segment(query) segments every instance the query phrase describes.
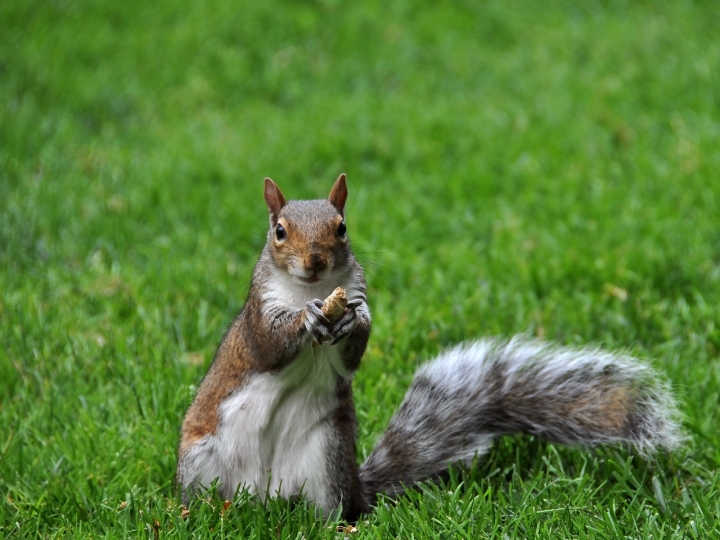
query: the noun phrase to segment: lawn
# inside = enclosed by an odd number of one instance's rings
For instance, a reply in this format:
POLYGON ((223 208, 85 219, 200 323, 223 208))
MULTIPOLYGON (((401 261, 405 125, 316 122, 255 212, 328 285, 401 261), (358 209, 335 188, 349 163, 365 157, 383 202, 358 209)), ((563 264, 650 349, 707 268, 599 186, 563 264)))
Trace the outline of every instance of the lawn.
POLYGON ((3 0, 0 11, 0 537, 11 538, 337 538, 710 538, 720 535, 720 5, 716 1, 479 2, 215 1, 153 2, 3 0), (566 344, 591 344, 633 353, 665 373, 679 398, 689 441, 685 451, 646 461, 623 448, 569 449, 526 437, 505 437, 470 470, 455 470, 443 485, 423 485, 395 504, 385 500, 351 532, 334 518, 319 520, 307 502, 270 501, 266 506, 243 494, 229 506, 217 498, 196 502, 185 517, 174 487, 174 471, 180 423, 226 327, 244 302, 253 265, 264 243, 267 223, 261 180, 270 175, 290 198, 324 198, 340 171, 348 174, 347 231, 368 275, 374 331, 354 388, 360 426, 359 460, 368 454, 403 395, 417 365, 447 345, 481 336, 526 334, 566 344))

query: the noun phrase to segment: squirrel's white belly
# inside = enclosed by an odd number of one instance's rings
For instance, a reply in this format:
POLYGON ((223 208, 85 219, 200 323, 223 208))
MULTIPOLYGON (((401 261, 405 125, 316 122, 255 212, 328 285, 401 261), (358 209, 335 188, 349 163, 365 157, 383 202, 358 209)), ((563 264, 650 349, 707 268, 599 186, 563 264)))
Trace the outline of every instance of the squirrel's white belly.
POLYGON ((334 508, 338 502, 329 500, 327 449, 333 437, 333 417, 337 404, 336 389, 339 371, 342 374, 342 364, 336 346, 312 346, 310 340, 301 355, 279 373, 250 374, 245 383, 219 406, 219 425, 215 434, 206 436, 189 451, 188 458, 197 465, 193 485, 209 487, 217 478, 220 495, 228 499, 232 498, 238 487, 245 488, 261 497, 274 496, 288 497, 302 493, 318 506, 327 510, 334 508))

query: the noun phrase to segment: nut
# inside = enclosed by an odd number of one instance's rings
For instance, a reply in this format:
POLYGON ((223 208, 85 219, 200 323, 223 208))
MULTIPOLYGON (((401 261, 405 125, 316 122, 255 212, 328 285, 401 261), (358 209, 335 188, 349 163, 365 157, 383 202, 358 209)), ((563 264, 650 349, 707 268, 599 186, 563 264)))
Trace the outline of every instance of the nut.
POLYGON ((341 287, 338 287, 326 298, 322 306, 322 310, 329 322, 333 323, 340 319, 344 313, 347 305, 347 298, 345 290, 341 287))

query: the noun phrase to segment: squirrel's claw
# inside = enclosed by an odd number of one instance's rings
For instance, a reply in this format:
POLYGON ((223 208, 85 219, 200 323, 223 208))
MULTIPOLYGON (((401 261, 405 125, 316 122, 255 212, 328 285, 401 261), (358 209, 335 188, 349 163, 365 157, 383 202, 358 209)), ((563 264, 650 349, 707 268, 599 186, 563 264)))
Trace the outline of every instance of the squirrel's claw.
POLYGON ((329 328, 330 323, 321 309, 323 304, 322 300, 314 299, 306 303, 305 314, 305 326, 308 331, 318 343, 322 343, 326 342, 331 338, 331 334, 329 328))
POLYGON ((348 302, 346 311, 342 317, 334 324, 332 330, 330 331, 331 339, 330 344, 333 345, 337 343, 342 339, 348 336, 354 329, 357 323, 357 317, 356 308, 362 304, 362 300, 354 300, 349 302, 348 302))
POLYGON ((329 328, 328 330, 329 322, 321 309, 323 302, 320 300, 316 299, 307 302, 305 310, 305 326, 308 332, 320 343, 325 342, 332 337, 329 328))

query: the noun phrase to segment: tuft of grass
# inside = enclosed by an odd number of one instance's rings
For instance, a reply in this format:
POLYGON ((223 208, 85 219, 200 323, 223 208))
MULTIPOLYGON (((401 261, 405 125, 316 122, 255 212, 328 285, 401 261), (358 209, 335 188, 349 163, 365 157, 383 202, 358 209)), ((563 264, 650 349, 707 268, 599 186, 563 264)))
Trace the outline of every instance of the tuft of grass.
POLYGON ((0 3, 0 400, 0 535, 5 537, 276 538, 426 538, 711 538, 720 534, 720 440, 718 436, 720 389, 720 86, 719 5, 715 2, 473 2, 197 2, 40 2, 8 0, 0 3), (483 335, 527 333, 569 344, 597 343, 637 354, 668 375, 681 400, 691 443, 686 453, 643 462, 622 449, 606 448, 589 453, 524 438, 503 438, 486 458, 443 483, 425 485, 395 503, 384 501, 350 533, 333 515, 321 519, 306 501, 256 501, 241 493, 229 507, 216 497, 197 501, 185 517, 172 483, 181 419, 226 327, 244 301, 253 264, 264 242, 267 217, 261 194, 263 176, 272 176, 291 198, 324 197, 340 171, 349 176, 348 226, 353 245, 368 272, 374 335, 354 386, 360 426, 359 460, 366 456, 398 404, 418 363, 449 344, 483 335))

